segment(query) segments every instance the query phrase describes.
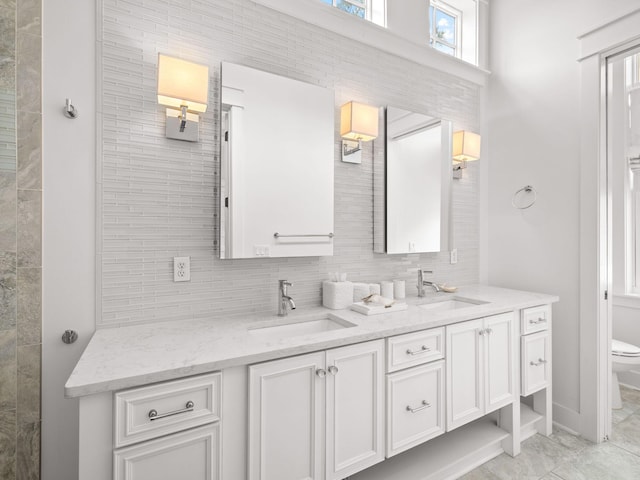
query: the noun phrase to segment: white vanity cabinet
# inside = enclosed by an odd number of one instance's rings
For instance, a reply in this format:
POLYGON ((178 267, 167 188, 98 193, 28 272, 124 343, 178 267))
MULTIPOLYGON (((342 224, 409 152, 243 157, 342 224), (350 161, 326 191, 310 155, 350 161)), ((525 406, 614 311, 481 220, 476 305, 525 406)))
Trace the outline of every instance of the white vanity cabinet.
POLYGON ((172 480, 178 478, 182 480, 218 480, 220 476, 220 415, 221 373, 215 373, 121 391, 114 394, 114 429, 113 480, 172 480))
POLYGON ((446 350, 447 432, 513 402, 516 395, 515 380, 515 366, 516 362, 515 349, 514 312, 508 312, 502 314, 446 326, 446 350))
POLYGON ((528 398, 522 406, 521 435, 523 439, 537 433, 548 435, 552 434, 552 337, 551 333, 552 311, 550 304, 522 309, 521 314, 520 360, 521 378, 520 384, 521 395, 528 398))
POLYGON ((252 480, 300 480, 341 479, 384 460, 384 339, 249 366, 249 421, 248 478, 252 480))

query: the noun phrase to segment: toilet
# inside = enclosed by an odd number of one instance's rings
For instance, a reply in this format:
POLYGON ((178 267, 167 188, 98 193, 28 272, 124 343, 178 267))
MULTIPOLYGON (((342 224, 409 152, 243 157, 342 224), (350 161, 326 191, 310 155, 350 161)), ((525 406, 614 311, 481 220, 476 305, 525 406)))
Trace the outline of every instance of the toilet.
POLYGON ((617 409, 622 409, 622 404, 618 379, 618 372, 628 371, 636 367, 640 368, 640 347, 617 340, 612 339, 612 369, 613 373, 612 378, 612 408, 617 409))

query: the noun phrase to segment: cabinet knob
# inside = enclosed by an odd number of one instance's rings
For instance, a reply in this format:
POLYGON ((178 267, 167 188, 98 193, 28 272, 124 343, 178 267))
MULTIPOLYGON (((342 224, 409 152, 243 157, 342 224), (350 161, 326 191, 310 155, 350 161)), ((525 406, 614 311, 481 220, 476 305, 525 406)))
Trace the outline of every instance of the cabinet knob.
POLYGON ((328 371, 330 374, 335 376, 338 372, 339 370, 337 366, 333 365, 332 365, 328 367, 328 371))
POLYGON ((316 375, 320 378, 325 378, 327 373, 325 370, 320 368, 316 370, 316 375))

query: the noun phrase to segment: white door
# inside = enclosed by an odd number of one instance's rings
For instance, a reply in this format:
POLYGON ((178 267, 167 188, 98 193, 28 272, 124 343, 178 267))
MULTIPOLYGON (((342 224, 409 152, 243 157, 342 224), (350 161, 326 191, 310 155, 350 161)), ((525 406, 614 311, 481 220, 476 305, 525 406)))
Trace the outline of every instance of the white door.
POLYGON ((213 424, 145 442, 129 447, 122 448, 114 452, 114 480, 218 480, 220 464, 219 459, 219 424, 213 424))
POLYGON ((484 333, 483 337, 486 344, 485 353, 486 386, 485 413, 493 411, 512 402, 514 398, 515 372, 515 349, 514 316, 513 311, 502 314, 484 318, 484 333))
POLYGON ((483 323, 482 319, 446 326, 446 372, 447 380, 446 384, 447 396, 447 432, 482 416, 484 412, 484 375, 482 370, 483 346, 483 323))
POLYGON ((340 479, 384 460, 384 340, 373 341, 330 350, 326 352, 327 379, 326 458, 327 480, 340 479))
POLYGON ((323 478, 323 432, 325 401, 324 352, 302 355, 249 366, 249 480, 319 480, 323 478))

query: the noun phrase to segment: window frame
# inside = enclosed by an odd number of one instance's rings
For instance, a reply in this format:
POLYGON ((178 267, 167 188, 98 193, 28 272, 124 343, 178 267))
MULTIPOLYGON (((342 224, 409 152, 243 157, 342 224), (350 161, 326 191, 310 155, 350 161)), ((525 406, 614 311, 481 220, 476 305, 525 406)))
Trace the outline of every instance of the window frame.
POLYGON ((429 28, 429 46, 439 51, 435 46, 435 42, 454 50, 453 54, 443 53, 460 59, 462 55, 462 34, 463 12, 447 3, 435 0, 431 0, 429 7, 429 16, 428 20, 429 28), (436 9, 449 16, 454 18, 455 34, 455 44, 449 42, 436 36, 437 29, 436 26, 436 9))

